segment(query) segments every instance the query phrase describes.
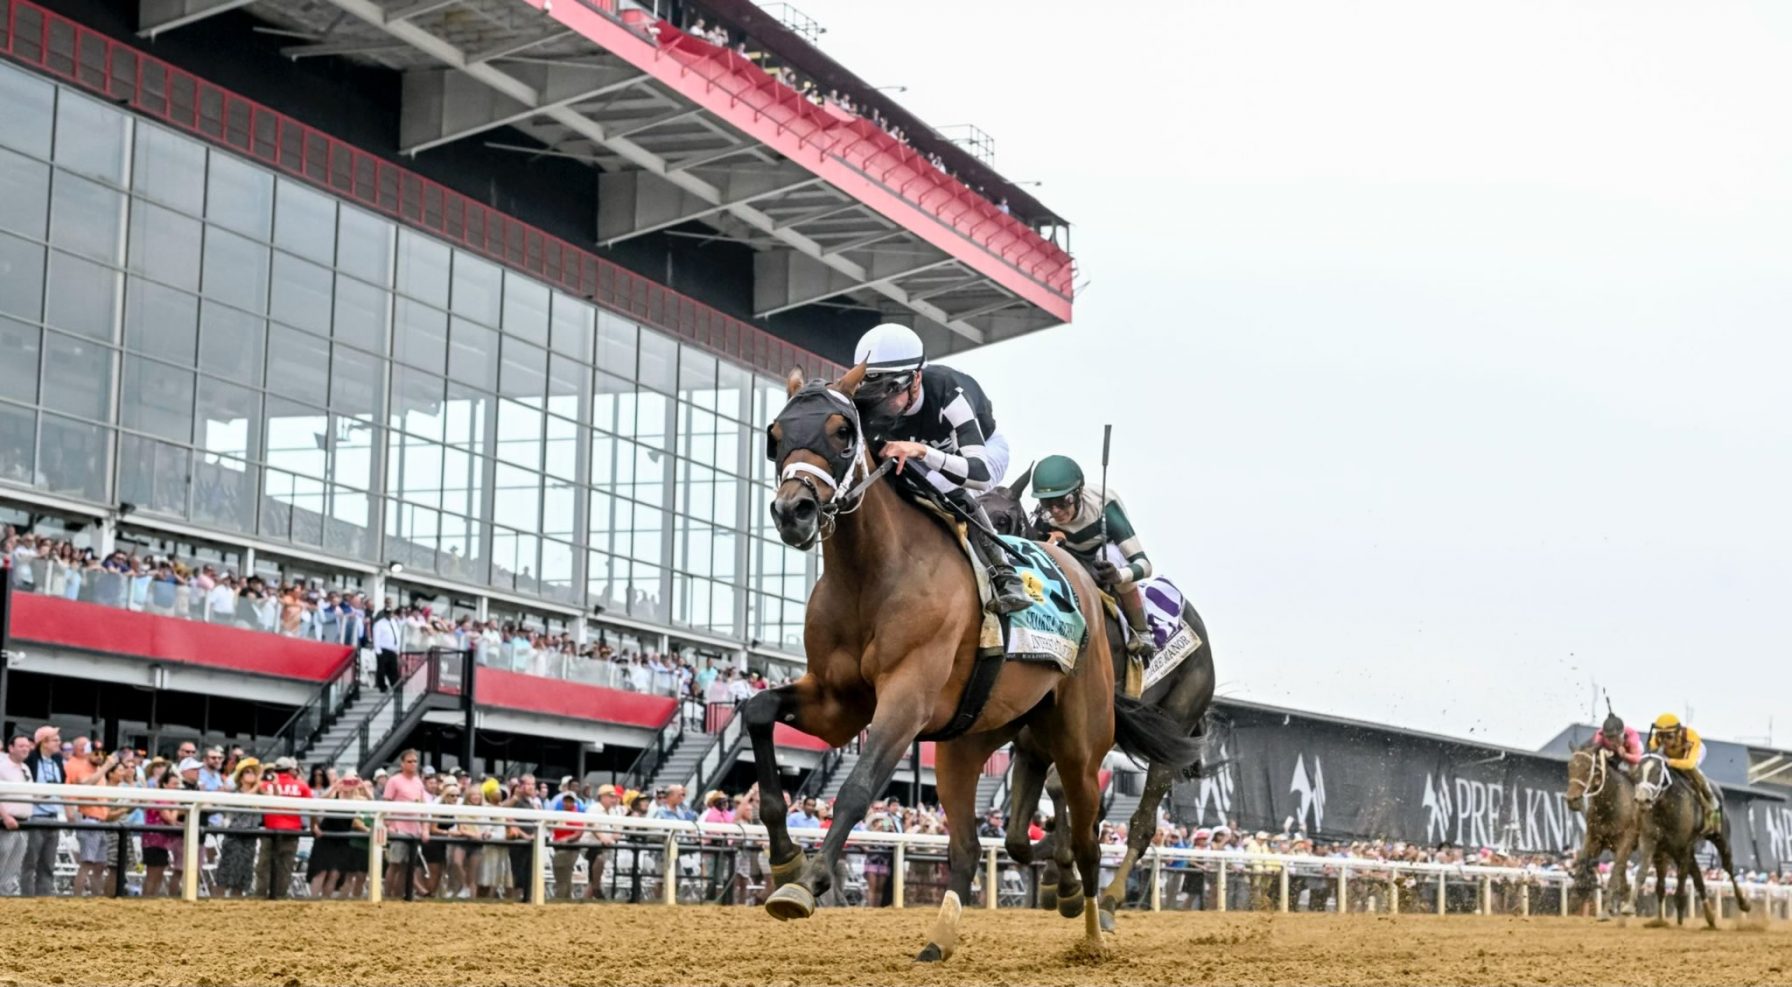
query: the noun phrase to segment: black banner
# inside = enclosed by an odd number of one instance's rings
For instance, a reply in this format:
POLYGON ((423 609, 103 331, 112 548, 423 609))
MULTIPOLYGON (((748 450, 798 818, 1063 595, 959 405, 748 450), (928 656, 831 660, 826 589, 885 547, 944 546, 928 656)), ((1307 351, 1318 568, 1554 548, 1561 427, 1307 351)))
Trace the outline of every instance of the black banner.
MULTIPOLYGON (((1222 701, 1217 706, 1209 735, 1206 778, 1179 783, 1172 796, 1171 816, 1180 822, 1210 826, 1224 822, 1249 830, 1294 830, 1328 840, 1387 838, 1429 846, 1447 842, 1473 850, 1484 846, 1510 852, 1562 854, 1577 849, 1585 837, 1585 818, 1566 806, 1567 759, 1258 706, 1222 701)), ((1726 791, 1737 867, 1769 869, 1792 862, 1792 806, 1726 791)))

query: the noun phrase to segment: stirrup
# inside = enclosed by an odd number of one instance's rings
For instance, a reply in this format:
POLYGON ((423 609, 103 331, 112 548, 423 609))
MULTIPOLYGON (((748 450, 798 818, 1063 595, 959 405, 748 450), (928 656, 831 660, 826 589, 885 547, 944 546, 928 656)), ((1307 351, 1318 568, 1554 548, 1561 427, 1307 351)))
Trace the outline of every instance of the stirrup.
POLYGON ((1024 611, 1033 605, 1034 600, 1027 592, 1019 577, 1011 568, 1003 567, 998 568, 992 567, 990 578, 992 597, 987 606, 990 612, 1003 615, 1024 611))
POLYGON ((1157 653, 1157 649, 1150 639, 1138 632, 1134 632, 1128 640, 1125 647, 1127 656, 1148 664, 1157 653))

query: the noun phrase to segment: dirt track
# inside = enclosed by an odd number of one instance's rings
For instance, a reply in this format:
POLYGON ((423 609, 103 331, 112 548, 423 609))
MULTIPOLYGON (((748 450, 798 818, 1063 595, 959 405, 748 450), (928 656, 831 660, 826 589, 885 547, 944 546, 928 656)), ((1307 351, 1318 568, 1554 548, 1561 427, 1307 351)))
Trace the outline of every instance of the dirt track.
POLYGON ((1073 966, 1065 957, 1081 926, 1046 913, 966 911, 962 951, 943 966, 917 966, 908 959, 921 945, 931 912, 824 911, 805 923, 781 925, 754 908, 559 906, 543 909, 446 903, 375 906, 353 903, 34 901, 0 899, 0 927, 8 930, 0 956, 0 985, 72 984, 293 985, 581 985, 648 984, 796 985, 1221 984, 1792 984, 1792 924, 1719 931, 1602 926, 1584 920, 1407 916, 1127 914, 1107 962, 1073 966))

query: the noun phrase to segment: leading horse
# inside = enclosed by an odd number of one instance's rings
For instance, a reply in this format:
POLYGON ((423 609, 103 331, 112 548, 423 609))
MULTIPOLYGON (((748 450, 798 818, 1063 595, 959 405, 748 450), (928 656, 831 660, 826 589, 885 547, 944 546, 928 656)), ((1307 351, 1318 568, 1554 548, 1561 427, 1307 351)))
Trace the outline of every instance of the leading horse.
MULTIPOLYGON (((1170 717, 1186 738, 1197 734, 1210 707, 1215 687, 1215 668, 1206 626, 1194 607, 1184 597, 1181 616, 1202 641, 1195 651, 1139 697, 1146 704, 1170 717)), ((1116 911, 1123 900, 1131 871, 1156 836, 1158 807, 1179 776, 1198 773, 1199 766, 1150 761, 1141 797, 1127 825, 1127 851, 1099 902, 1103 929, 1112 930, 1116 911)), ((1007 846, 1011 857, 1024 861, 1040 855, 1052 860, 1041 880, 1042 898, 1061 893, 1076 882, 1066 882, 1055 852, 1060 830, 1054 828, 1035 848, 1025 846, 1026 822, 1032 815, 1040 793, 1032 779, 1042 762, 1042 751, 1031 750, 1033 737, 1024 731, 1017 741, 1007 846)), ((1034 528, 1021 502, 1033 474, 1030 466, 1012 485, 992 487, 979 497, 992 524, 1001 534, 1030 538, 1034 528)), ((1117 682, 1124 680, 1125 647, 1120 619, 1108 612, 1103 623, 1117 682)), ((1044 779, 1056 808, 1062 808, 1062 795, 1054 776, 1044 779)))
POLYGON ((1729 840, 1729 815, 1724 812, 1718 832, 1707 837, 1703 830, 1705 813, 1697 793, 1691 788, 1692 783, 1672 772, 1662 754, 1646 754, 1641 762, 1634 796, 1641 811, 1639 835, 1641 862, 1635 886, 1641 886, 1652 862, 1656 871, 1657 924, 1665 924, 1665 900, 1669 864, 1678 872, 1678 882, 1675 898, 1679 924, 1684 924, 1686 913, 1686 882, 1690 877, 1699 896, 1708 928, 1716 928, 1715 905, 1707 894, 1695 852, 1701 840, 1710 839, 1736 892, 1739 910, 1746 913, 1751 908, 1736 877, 1729 840))
POLYGON ((1637 844, 1640 813, 1635 795, 1635 782, 1624 766, 1611 764, 1615 756, 1611 751, 1591 743, 1573 752, 1568 765, 1568 781, 1565 793, 1566 804, 1571 811, 1584 812, 1588 831, 1577 863, 1575 887, 1584 891, 1592 887, 1596 879, 1596 861, 1608 849, 1613 853, 1612 885, 1605 901, 1603 919, 1630 907, 1628 870, 1631 855, 1637 844))
MULTIPOLYGON (((937 734, 937 794, 948 818, 950 886, 919 961, 942 961, 957 947, 957 923, 979 861, 975 786, 988 755, 1028 727, 1064 779, 1076 869, 1091 883, 1099 877, 1099 767, 1114 742, 1147 758, 1191 764, 1199 753, 1163 716, 1136 703, 1115 703, 1107 638, 1089 633, 1072 671, 1064 674, 1054 665, 1019 662, 1003 664, 975 718, 966 723, 958 710, 976 664, 982 617, 977 582, 955 533, 879 480, 852 397, 865 376, 862 364, 831 384, 789 376, 787 403, 767 431, 767 454, 779 470, 771 512, 782 541, 799 550, 822 544, 824 572, 813 589, 805 616, 806 673, 791 684, 760 692, 745 704, 742 715, 751 741, 777 889, 765 906, 779 920, 805 918, 831 886, 836 863, 853 828, 915 740, 937 734), (840 747, 865 731, 862 755, 838 792, 836 818, 813 861, 789 837, 774 735, 781 723, 840 747)), ((1098 626, 1102 603, 1091 579, 1062 552, 1053 552, 1088 626, 1098 626)), ((1098 913, 1091 902, 1084 910, 1086 944, 1102 947, 1098 913)))

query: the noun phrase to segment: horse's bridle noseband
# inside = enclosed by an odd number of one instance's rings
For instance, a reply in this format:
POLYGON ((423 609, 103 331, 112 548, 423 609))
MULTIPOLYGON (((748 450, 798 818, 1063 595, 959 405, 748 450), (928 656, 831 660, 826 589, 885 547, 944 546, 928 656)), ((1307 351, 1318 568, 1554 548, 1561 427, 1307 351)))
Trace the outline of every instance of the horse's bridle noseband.
POLYGON ((1674 781, 1673 771, 1669 767, 1666 757, 1658 753, 1652 753, 1644 756, 1642 763, 1643 769, 1637 784, 1637 790, 1643 802, 1652 803, 1658 800, 1672 785, 1674 781), (1656 782, 1648 780, 1650 773, 1647 766, 1652 763, 1659 765, 1661 781, 1656 782))

